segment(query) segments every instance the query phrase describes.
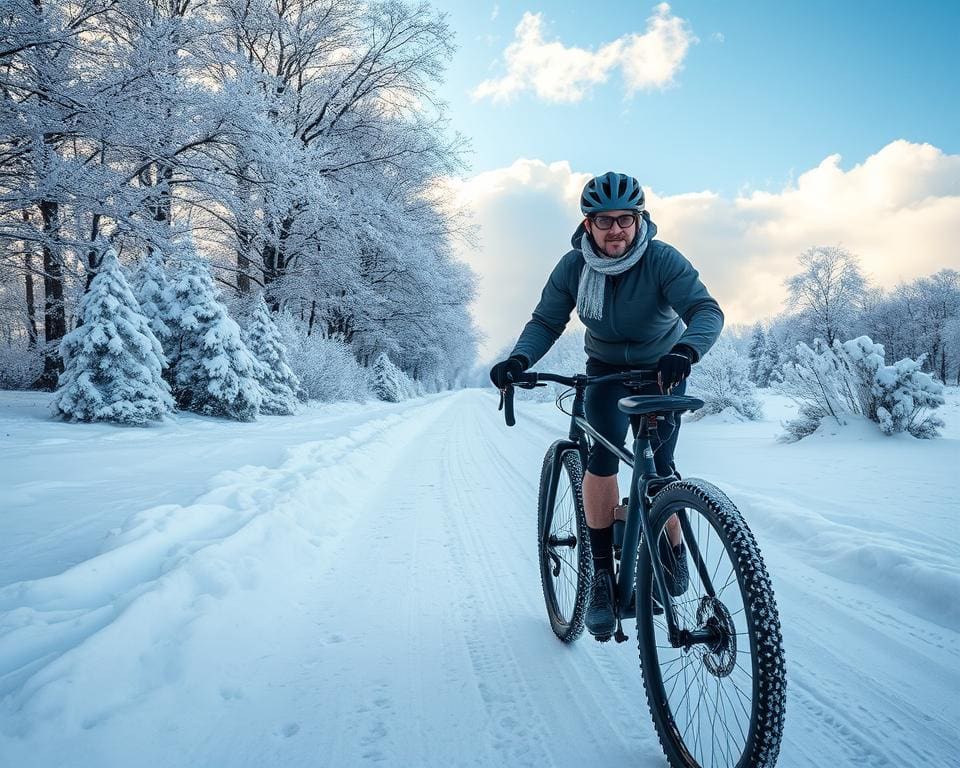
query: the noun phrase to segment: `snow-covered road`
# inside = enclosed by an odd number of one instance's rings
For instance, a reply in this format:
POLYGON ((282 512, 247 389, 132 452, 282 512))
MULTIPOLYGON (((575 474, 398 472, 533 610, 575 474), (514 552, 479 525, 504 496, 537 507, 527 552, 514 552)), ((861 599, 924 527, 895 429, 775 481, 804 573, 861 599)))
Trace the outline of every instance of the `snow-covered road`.
MULTIPOLYGON (((489 392, 464 391, 393 405, 313 408, 298 417, 241 425, 187 417, 157 430, 131 430, 45 421, 40 395, 4 395, 0 405, 0 700, 0 766, 349 766, 373 762, 391 766, 664 765, 643 696, 635 642, 599 645, 586 636, 570 648, 556 641, 548 626, 540 592, 534 526, 537 479, 544 449, 566 430, 564 417, 547 405, 518 403, 518 428, 507 430, 489 392)), ((777 400, 769 422, 732 424, 721 418, 685 425, 678 456, 682 472, 712 480, 729 491, 755 530, 778 593, 788 664, 788 709, 780 766, 939 766, 959 763, 960 629, 956 467, 960 442, 953 430, 941 441, 889 440, 850 429, 787 446, 775 443, 777 400)), ((948 423, 959 424, 954 397, 948 423)))

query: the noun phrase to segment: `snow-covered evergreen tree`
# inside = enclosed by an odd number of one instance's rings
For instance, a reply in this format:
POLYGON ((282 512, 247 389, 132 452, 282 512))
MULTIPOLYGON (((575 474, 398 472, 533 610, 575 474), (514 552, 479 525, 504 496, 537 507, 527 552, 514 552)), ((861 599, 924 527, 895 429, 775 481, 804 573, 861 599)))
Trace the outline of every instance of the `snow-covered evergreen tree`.
POLYGON ((743 355, 726 339, 722 338, 692 369, 687 394, 704 399, 704 407, 692 415, 693 420, 732 408, 740 418, 754 420, 761 418, 762 414, 761 406, 756 396, 755 387, 748 374, 750 365, 749 359, 743 355))
POLYGON ((385 353, 381 353, 376 359, 372 368, 370 388, 372 393, 379 399, 388 402, 399 402, 410 396, 409 388, 403 373, 389 358, 385 353))
POLYGON ((60 415, 73 421, 110 421, 123 424, 142 425, 161 418, 174 408, 169 388, 161 375, 165 362, 162 348, 124 276, 115 252, 108 248, 81 304, 82 325, 64 337, 59 347, 66 369, 60 376, 53 406, 60 415))
POLYGON ((133 273, 132 286, 143 313, 147 318, 154 334, 163 345, 170 339, 171 330, 168 324, 175 315, 172 291, 164 268, 159 258, 148 256, 135 266, 133 273))
POLYGON ((224 304, 220 302, 207 265, 196 255, 190 242, 185 241, 179 277, 172 285, 176 307, 171 326, 170 358, 173 369, 174 394, 180 407, 207 415, 223 416, 243 421, 255 420, 262 402, 263 392, 255 374, 257 361, 244 342, 238 324, 230 317, 224 304))
POLYGON ((782 380, 782 374, 780 370, 782 364, 781 343, 774 328, 772 328, 766 333, 764 350, 758 365, 758 377, 766 383, 762 386, 771 386, 782 380))
POLYGON ((752 331, 748 350, 749 364, 749 375, 752 381, 758 386, 766 386, 767 382, 761 380, 762 370, 761 365, 764 355, 766 344, 766 335, 761 324, 757 322, 752 331))
POLYGON ((252 313, 244 335, 244 340, 257 361, 255 375, 263 390, 263 399, 260 410, 264 413, 280 415, 290 415, 296 412, 298 400, 298 392, 302 391, 301 383, 288 363, 286 349, 279 330, 273 320, 261 292, 255 299, 252 313))

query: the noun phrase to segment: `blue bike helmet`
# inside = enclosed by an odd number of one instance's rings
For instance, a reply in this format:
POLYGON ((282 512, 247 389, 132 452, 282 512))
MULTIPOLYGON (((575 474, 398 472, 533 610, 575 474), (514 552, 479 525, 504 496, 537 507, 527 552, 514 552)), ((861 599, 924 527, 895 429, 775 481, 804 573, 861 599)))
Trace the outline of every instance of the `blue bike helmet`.
POLYGON ((583 215, 588 216, 601 212, 615 210, 631 210, 639 213, 643 212, 645 204, 645 197, 643 189, 635 178, 611 171, 599 176, 595 177, 588 182, 583 189, 580 204, 583 215))

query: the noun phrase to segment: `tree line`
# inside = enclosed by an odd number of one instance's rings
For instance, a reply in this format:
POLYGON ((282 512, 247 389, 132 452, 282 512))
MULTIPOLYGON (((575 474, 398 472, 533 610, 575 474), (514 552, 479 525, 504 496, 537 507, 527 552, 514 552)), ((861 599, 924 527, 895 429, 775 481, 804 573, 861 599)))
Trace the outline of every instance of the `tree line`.
POLYGON ((840 246, 818 246, 806 250, 799 258, 800 270, 786 281, 788 295, 786 311, 765 323, 756 323, 741 342, 749 359, 749 376, 759 386, 768 386, 784 363, 797 362, 797 347, 801 342, 811 344, 818 338, 828 347, 865 335, 882 346, 888 362, 911 358, 941 382, 960 384, 960 272, 948 268, 886 290, 870 284, 855 254, 840 246))
POLYGON ((175 278, 184 267, 181 244, 187 236, 210 267, 231 311, 249 312, 260 294, 286 330, 346 346, 361 367, 385 356, 410 378, 437 387, 453 382, 474 360, 477 334, 466 307, 474 295, 474 275, 452 256, 456 240, 473 236, 467 215, 451 206, 440 179, 464 170, 465 139, 449 130, 445 107, 436 90, 454 48, 446 18, 426 5, 392 0, 360 4, 329 0, 5 0, 0 23, 0 354, 8 383, 53 388, 63 368, 59 342, 78 322, 82 299, 107 252, 115 251, 133 281, 149 263, 175 278))

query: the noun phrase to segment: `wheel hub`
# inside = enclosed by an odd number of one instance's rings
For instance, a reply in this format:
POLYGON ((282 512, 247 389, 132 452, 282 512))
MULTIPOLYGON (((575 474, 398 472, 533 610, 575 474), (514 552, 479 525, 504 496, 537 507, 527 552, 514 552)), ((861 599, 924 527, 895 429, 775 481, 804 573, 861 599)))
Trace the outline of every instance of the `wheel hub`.
POLYGON ((718 598, 708 596, 702 599, 697 611, 698 625, 710 632, 712 638, 703 645, 704 652, 702 658, 705 668, 714 676, 720 678, 728 676, 732 671, 736 663, 736 630, 731 616, 725 605, 718 598))

